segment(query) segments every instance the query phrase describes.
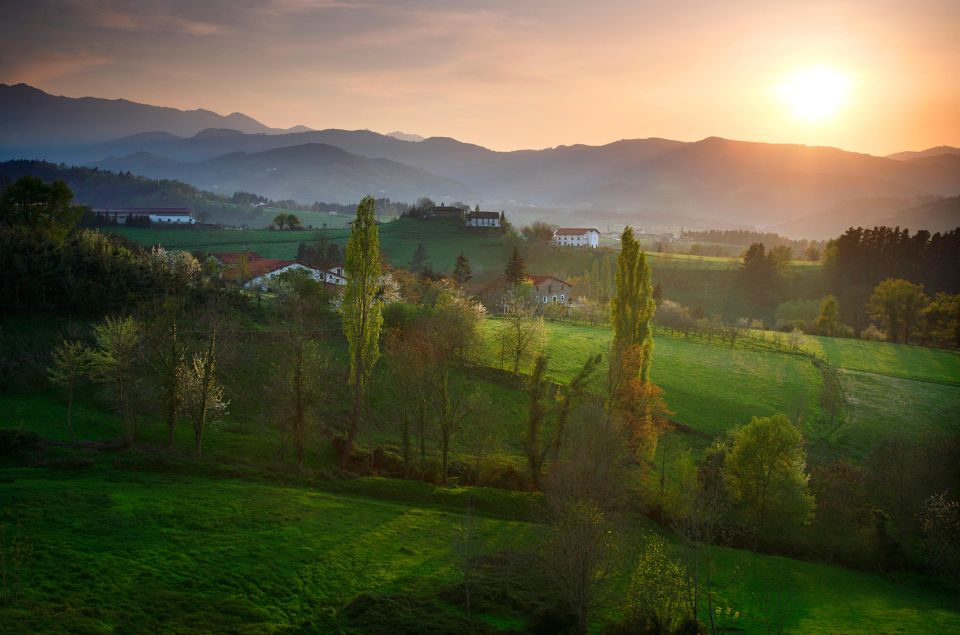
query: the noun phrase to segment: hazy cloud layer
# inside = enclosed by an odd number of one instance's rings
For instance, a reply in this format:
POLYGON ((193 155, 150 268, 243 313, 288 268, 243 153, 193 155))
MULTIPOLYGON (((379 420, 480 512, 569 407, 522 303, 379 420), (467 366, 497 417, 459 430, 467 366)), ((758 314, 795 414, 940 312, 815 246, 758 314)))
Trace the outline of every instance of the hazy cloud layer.
POLYGON ((781 3, 621 2, 396 0, 160 1, 69 0, 5 2, 0 32, 0 82, 28 82, 54 93, 116 97, 185 108, 206 107, 220 112, 243 111, 271 125, 406 130, 427 135, 448 135, 498 148, 539 147, 575 142, 600 143, 623 137, 659 136, 686 139, 717 135, 746 139, 828 144, 877 153, 960 141, 960 4, 951 0, 781 3), (851 101, 835 120, 817 125, 798 125, 774 95, 773 86, 792 69, 812 64, 829 65, 847 72, 855 83, 851 101))

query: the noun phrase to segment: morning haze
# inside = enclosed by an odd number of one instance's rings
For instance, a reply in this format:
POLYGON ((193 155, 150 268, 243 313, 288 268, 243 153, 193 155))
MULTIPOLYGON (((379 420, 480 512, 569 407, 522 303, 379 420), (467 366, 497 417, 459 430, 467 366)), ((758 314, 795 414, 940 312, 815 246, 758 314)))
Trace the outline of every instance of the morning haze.
POLYGON ((0 633, 233 633, 671 635, 960 632, 960 32, 957 2, 675 2, 240 0, 42 0, 4 3, 0 13, 0 633))

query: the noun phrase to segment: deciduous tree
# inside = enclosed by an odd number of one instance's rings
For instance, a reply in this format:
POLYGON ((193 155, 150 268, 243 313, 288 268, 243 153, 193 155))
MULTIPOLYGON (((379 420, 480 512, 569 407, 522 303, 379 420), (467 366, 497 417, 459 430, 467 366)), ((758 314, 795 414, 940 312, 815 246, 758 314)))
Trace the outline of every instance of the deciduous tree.
POLYGON ((116 318, 109 317, 95 328, 97 346, 91 357, 91 367, 96 378, 111 388, 113 400, 121 421, 122 435, 129 445, 135 441, 135 428, 131 406, 131 394, 135 377, 134 371, 140 358, 141 332, 138 324, 132 317, 116 318))
POLYGON ((808 488, 808 476, 806 472, 806 458, 801 435, 784 414, 768 417, 754 417, 747 425, 737 429, 732 435, 732 443, 724 465, 724 475, 735 500, 739 505, 746 528, 766 538, 780 537, 791 534, 810 520, 814 502, 808 488))
POLYGON ((82 343, 65 341, 54 349, 52 356, 53 362, 48 372, 49 380, 62 389, 67 403, 67 424, 71 442, 76 440, 72 417, 72 409, 76 388, 88 374, 91 362, 90 352, 82 343))
POLYGON ((882 281, 874 290, 868 303, 868 310, 871 316, 882 323, 891 341, 909 343, 911 336, 921 320, 923 310, 929 303, 921 285, 911 283, 906 280, 889 278, 882 281))

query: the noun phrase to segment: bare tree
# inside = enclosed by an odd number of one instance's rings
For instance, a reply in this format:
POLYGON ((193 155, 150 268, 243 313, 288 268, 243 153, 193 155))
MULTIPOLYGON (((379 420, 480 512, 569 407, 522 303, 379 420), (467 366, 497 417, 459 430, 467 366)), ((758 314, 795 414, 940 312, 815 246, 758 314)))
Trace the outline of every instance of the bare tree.
POLYGON ((542 317, 537 315, 534 305, 524 297, 516 293, 511 293, 506 300, 503 320, 500 327, 499 338, 501 350, 501 368, 505 359, 510 359, 513 374, 519 374, 521 367, 543 347, 545 336, 542 317))
POLYGON ((202 441, 204 432, 209 422, 225 411, 228 403, 224 396, 223 389, 217 378, 216 349, 217 330, 214 326, 209 333, 205 347, 181 367, 181 387, 183 398, 184 410, 192 422, 195 440, 195 449, 197 456, 202 456, 202 441))

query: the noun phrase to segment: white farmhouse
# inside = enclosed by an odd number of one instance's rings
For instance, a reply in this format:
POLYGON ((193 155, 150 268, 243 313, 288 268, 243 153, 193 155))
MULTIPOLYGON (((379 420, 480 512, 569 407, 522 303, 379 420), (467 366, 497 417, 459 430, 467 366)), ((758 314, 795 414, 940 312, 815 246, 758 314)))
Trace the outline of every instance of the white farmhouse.
POLYGON ((502 224, 501 219, 503 213, 478 211, 467 213, 464 220, 467 227, 487 227, 500 228, 502 224))
POLYGON ((189 208, 175 208, 155 207, 133 208, 105 207, 92 207, 93 213, 118 223, 123 223, 130 219, 148 218, 151 223, 164 224, 192 224, 196 223, 189 208))
POLYGON ((325 270, 322 270, 321 273, 323 277, 323 281, 329 284, 340 286, 345 286, 346 282, 345 273, 342 265, 336 265, 325 270))
POLYGON ((599 245, 599 240, 600 232, 595 228, 559 228, 554 233, 553 243, 557 246, 587 247, 596 249, 599 245))
POLYGON ((336 283, 327 279, 329 272, 321 270, 293 261, 265 258, 254 252, 227 252, 212 255, 224 268, 220 275, 224 279, 241 283, 244 288, 259 288, 265 291, 271 289, 273 279, 286 272, 301 270, 318 282, 328 282, 332 284, 345 284, 345 278, 343 283, 336 283))

